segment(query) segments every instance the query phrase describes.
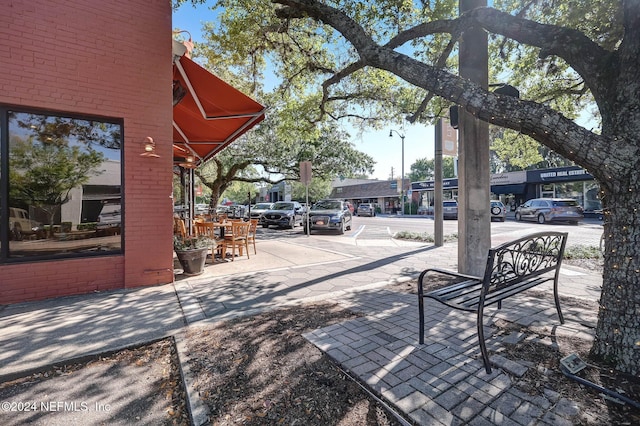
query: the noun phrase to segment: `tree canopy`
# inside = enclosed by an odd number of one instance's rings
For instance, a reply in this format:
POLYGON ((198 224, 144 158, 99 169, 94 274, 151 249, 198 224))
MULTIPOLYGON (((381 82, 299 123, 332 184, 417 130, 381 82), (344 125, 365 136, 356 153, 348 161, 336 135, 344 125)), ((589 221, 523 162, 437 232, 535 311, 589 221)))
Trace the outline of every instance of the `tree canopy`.
MULTIPOLYGON (((412 182, 430 180, 434 180, 435 170, 435 159, 419 158, 411 165, 409 174, 408 175, 408 179, 412 182)), ((443 178, 451 178, 455 177, 454 164, 454 158, 450 156, 443 156, 443 162, 442 166, 443 170, 443 178)))
POLYGON ((224 8, 217 43, 233 43, 233 38, 242 37, 243 43, 237 43, 237 66, 262 80, 267 62, 289 92, 319 93, 318 116, 359 118, 365 124, 375 125, 377 121, 406 114, 409 120, 426 120, 439 114, 452 102, 479 120, 526 135, 561 156, 585 168, 599 181, 605 216, 606 254, 598 324, 592 354, 610 361, 619 369, 634 374, 640 372, 640 248, 640 220, 637 210, 640 200, 640 13, 638 0, 495 0, 492 7, 479 7, 458 16, 456 0, 421 2, 400 0, 222 0, 213 4, 224 8), (521 98, 500 94, 458 76, 454 65, 460 35, 470 28, 482 28, 492 39, 490 82, 520 85, 521 98), (576 119, 592 99, 601 127, 580 125, 576 119))
POLYGON ((311 105, 317 105, 310 99, 279 99, 273 94, 264 96, 271 100, 271 112, 259 126, 241 138, 196 171, 203 184, 212 190, 212 205, 216 205, 219 197, 229 186, 233 182, 260 182, 275 184, 285 180, 296 181, 300 179, 300 161, 312 161, 313 179, 328 181, 339 175, 349 176, 364 172, 371 172, 374 162, 370 156, 356 150, 345 132, 327 120, 316 122, 310 120, 307 114, 311 105))

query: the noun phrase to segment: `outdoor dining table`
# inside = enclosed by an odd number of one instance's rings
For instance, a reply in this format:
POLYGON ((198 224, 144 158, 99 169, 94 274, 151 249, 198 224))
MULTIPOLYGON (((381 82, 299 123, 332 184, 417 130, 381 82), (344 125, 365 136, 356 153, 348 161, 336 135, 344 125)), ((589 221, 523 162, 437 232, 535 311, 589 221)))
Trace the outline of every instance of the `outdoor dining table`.
POLYGON ((219 229, 219 236, 220 238, 224 238, 225 234, 225 228, 228 226, 230 226, 230 222, 212 222, 214 227, 215 228, 219 229))

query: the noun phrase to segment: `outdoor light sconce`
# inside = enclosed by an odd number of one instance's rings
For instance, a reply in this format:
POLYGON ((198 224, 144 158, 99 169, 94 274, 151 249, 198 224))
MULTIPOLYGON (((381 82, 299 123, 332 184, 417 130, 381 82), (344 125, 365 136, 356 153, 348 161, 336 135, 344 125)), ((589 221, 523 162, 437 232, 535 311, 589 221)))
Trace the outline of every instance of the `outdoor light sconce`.
POLYGON ((189 155, 185 157, 185 162, 179 163, 179 166, 184 168, 191 169, 195 168, 198 166, 195 164, 195 160, 193 155, 189 155))
POLYGON ((191 53, 194 48, 194 46, 190 32, 186 30, 177 30, 172 32, 174 36, 175 36, 181 33, 188 33, 189 37, 188 41, 178 42, 174 41, 174 55, 179 57, 185 55, 187 58, 191 58, 191 53), (182 44, 182 46, 177 46, 176 44, 182 44))
POLYGON ((149 136, 145 138, 144 145, 144 152, 140 154, 140 156, 147 157, 155 158, 159 158, 160 156, 159 155, 155 153, 155 143, 153 139, 153 138, 149 137, 149 136))

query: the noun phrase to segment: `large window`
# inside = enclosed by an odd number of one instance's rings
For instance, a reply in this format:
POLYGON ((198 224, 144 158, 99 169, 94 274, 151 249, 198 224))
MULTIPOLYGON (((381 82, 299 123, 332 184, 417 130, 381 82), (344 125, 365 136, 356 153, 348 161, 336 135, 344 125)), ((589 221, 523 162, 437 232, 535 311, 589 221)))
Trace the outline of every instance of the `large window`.
POLYGON ((92 117, 0 106, 0 179, 0 262, 44 258, 91 255, 122 252, 123 214, 122 161, 123 127, 122 120, 92 117))

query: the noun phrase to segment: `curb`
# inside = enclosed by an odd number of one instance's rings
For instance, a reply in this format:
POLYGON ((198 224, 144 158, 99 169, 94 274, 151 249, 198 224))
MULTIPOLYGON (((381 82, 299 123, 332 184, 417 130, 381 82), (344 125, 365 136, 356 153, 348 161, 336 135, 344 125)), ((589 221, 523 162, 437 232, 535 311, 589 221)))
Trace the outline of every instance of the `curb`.
POLYGON ((184 331, 174 335, 174 340, 177 352, 182 382, 185 392, 186 403, 188 408, 191 424, 195 426, 200 426, 209 422, 210 414, 209 409, 200 397, 199 393, 194 386, 195 379, 188 364, 190 359, 187 349, 185 339, 185 332, 184 331))

